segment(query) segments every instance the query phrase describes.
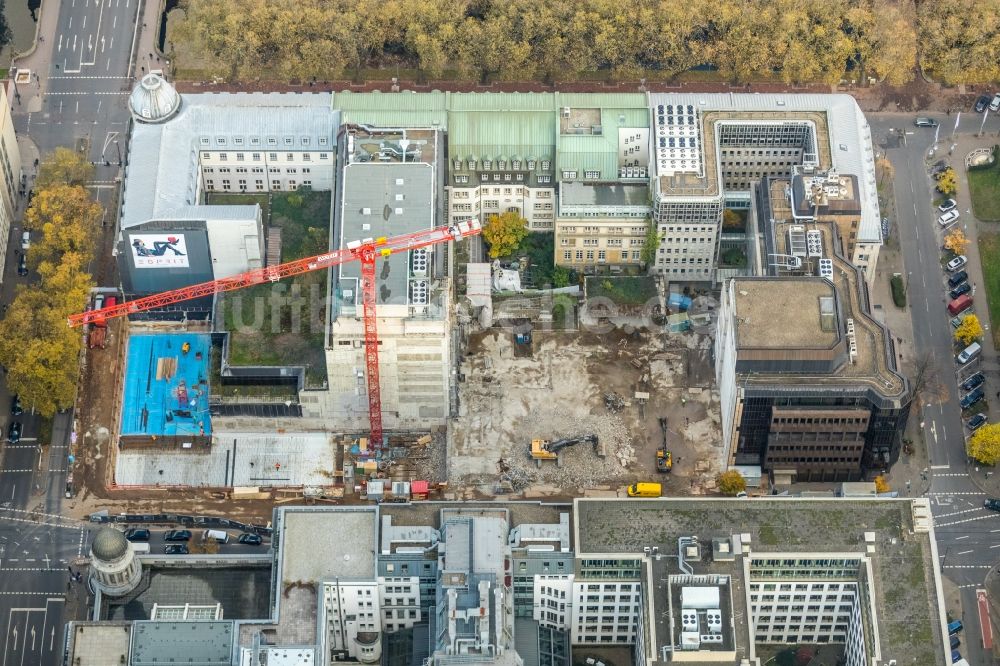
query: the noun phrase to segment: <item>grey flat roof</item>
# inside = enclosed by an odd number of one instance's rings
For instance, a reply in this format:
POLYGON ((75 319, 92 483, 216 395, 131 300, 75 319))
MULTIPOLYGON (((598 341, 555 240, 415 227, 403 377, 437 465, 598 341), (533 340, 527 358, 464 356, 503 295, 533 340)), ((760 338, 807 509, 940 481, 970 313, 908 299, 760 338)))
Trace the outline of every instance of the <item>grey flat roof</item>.
POLYGON ((109 664, 119 664, 128 657, 132 628, 132 624, 128 622, 105 623, 74 622, 69 625, 71 651, 69 655, 71 663, 75 666, 105 666, 109 664))
POLYGON ((859 181, 862 219, 858 232, 858 241, 866 243, 881 243, 881 218, 876 185, 871 129, 866 118, 853 97, 845 94, 792 94, 688 93, 663 93, 649 95, 652 108, 660 104, 689 104, 702 113, 710 111, 765 112, 778 114, 786 112, 818 111, 826 114, 833 169, 840 173, 857 175, 859 181))
POLYGON ((376 574, 377 507, 335 507, 322 509, 307 509, 289 508, 281 510, 280 561, 282 583, 316 583, 337 578, 360 578, 373 579, 376 574))
POLYGON ((560 185, 560 193, 561 201, 568 205, 641 206, 649 206, 649 187, 644 184, 629 184, 607 183, 589 184, 577 182, 565 182, 560 185))
MULTIPOLYGON (((344 248, 349 241, 386 236, 390 237, 428 229, 434 227, 436 175, 435 166, 424 163, 356 163, 346 165, 343 171, 343 193, 341 205, 341 231, 339 247, 344 248)), ((408 253, 399 253, 378 261, 377 272, 378 304, 404 305, 408 303, 407 285, 409 274, 408 253)), ((360 262, 348 262, 340 266, 340 279, 360 278, 360 262)), ((355 297, 359 299, 359 290, 355 290, 355 297)))
POLYGON ((234 623, 230 621, 143 621, 135 623, 133 628, 131 666, 158 666, 165 663, 181 663, 191 666, 231 665, 234 639, 234 623))
MULTIPOLYGON (((303 150, 302 138, 310 139, 308 150, 336 152, 335 133, 339 124, 339 112, 330 109, 331 93, 212 93, 183 95, 180 109, 174 117, 160 124, 134 123, 130 139, 120 226, 124 229, 134 227, 152 219, 197 218, 198 156, 199 151, 222 151, 245 150, 251 152, 303 150), (284 145, 285 137, 294 137, 293 147, 284 145), (268 145, 268 138, 277 138, 277 145, 268 145), (318 145, 319 137, 325 137, 325 145, 318 145), (259 145, 250 144, 252 138, 259 139, 259 145), (207 146, 202 143, 202 138, 209 140, 207 146)), ((213 210, 211 217, 219 218, 221 214, 213 210)))
POLYGON ((702 544, 710 544, 712 538, 749 533, 751 556, 770 553, 858 553, 871 559, 876 608, 882 652, 902 663, 932 664, 940 651, 938 634, 940 611, 936 601, 932 533, 915 533, 910 499, 805 499, 793 498, 711 499, 672 498, 656 499, 576 499, 577 557, 586 558, 588 554, 632 553, 642 556, 643 547, 658 546, 661 553, 677 553, 678 538, 696 536, 702 544), (875 532, 874 553, 866 552, 865 532, 875 532))

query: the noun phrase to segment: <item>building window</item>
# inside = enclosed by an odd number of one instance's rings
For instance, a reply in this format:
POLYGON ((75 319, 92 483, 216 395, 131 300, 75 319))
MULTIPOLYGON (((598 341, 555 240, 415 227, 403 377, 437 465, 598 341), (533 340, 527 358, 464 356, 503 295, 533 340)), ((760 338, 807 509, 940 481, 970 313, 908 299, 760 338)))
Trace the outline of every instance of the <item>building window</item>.
POLYGON ((585 171, 585 178, 588 179, 596 179, 600 178, 600 172, 598 171, 591 171, 587 170, 589 171, 585 171))
POLYGON ((227 190, 231 189, 230 182, 228 179, 223 179, 222 182, 223 189, 227 190))
POLYGON ((456 175, 455 179, 457 183, 468 183, 469 179, 467 175, 456 175))
POLYGON ((225 153, 220 153, 219 156, 220 161, 227 161, 227 154, 225 153))
POLYGON ((577 171, 573 170, 564 170, 562 173, 562 178, 566 180, 572 180, 577 178, 577 171))
POLYGON ((286 161, 293 161, 294 159, 294 154, 292 153, 287 153, 286 156, 286 161))
POLYGON ((527 163, 527 169, 530 170, 534 170, 536 166, 536 161, 534 160, 528 160, 527 163))
POLYGON ((541 163, 541 170, 546 171, 550 170, 551 166, 551 165, 549 160, 543 160, 541 163))
POLYGON ((606 251, 604 250, 599 250, 598 253, 598 260, 601 261, 605 261, 606 259, 606 251))
POLYGON ((272 153, 274 152, 270 153, 269 154, 269 160, 273 161, 277 161, 277 153, 272 153))
POLYGON ((205 167, 204 169, 204 173, 212 173, 214 172, 214 168, 212 167, 205 167))
POLYGON ((311 153, 306 152, 302 154, 303 161, 311 161, 311 153))
POLYGON ((584 250, 577 250, 575 256, 576 256, 576 260, 581 261, 582 261, 584 256, 583 251, 584 250))
MULTIPOLYGON (((328 158, 328 153, 320 153, 319 158, 320 156, 320 160, 327 160, 328 158)), ((321 142, 325 142, 321 139, 321 142)))
POLYGON ((492 168, 492 162, 489 160, 483 160, 483 170, 491 170, 492 168))
POLYGON ((225 139, 221 137, 217 137, 217 145, 222 146, 224 146, 226 143, 225 139))

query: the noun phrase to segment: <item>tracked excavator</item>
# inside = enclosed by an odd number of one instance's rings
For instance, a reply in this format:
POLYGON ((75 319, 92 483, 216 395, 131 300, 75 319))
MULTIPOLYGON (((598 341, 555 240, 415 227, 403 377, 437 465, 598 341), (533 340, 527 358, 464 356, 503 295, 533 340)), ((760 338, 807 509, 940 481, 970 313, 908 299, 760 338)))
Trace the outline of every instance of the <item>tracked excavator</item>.
POLYGON ((552 441, 541 439, 533 439, 531 443, 530 454, 532 458, 536 461, 536 465, 540 466, 543 461, 556 461, 557 467, 560 463, 559 452, 563 449, 581 443, 589 443, 593 444, 598 455, 602 455, 598 445, 598 437, 594 434, 587 434, 574 437, 560 439, 552 441))

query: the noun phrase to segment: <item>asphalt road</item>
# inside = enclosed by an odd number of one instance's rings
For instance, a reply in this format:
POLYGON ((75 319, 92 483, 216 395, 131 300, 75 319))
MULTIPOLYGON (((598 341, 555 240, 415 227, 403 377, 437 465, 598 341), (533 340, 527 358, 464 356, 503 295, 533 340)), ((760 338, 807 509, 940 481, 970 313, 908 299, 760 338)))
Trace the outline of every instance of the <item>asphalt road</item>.
MULTIPOLYGON (((916 354, 929 354, 934 372, 948 393, 943 399, 916 405, 911 418, 918 419, 930 457, 930 489, 927 495, 931 501, 943 575, 959 587, 964 613, 965 633, 960 651, 972 665, 994 663, 980 648, 975 589, 981 587, 988 571, 1000 563, 1000 514, 982 508, 987 496, 970 480, 969 473, 978 473, 965 454, 965 430, 959 403, 962 393, 958 387, 962 379, 982 369, 986 376, 985 390, 989 398, 1000 388, 1000 371, 992 354, 986 354, 962 369, 955 363, 947 303, 947 273, 941 265, 943 234, 932 202, 937 198, 928 165, 944 157, 959 166, 965 153, 948 156, 956 117, 936 116, 942 125, 935 155, 928 154, 934 142, 934 130, 914 127, 914 114, 871 114, 869 118, 877 151, 886 153, 895 168, 894 180, 896 215, 894 230, 898 237, 906 268, 907 294, 913 325, 913 344, 916 354)), ((983 115, 965 112, 959 121, 958 136, 970 136, 979 131, 983 115)), ((961 188, 956 198, 961 215, 957 225, 964 227, 972 220, 967 188, 961 188)), ((983 285, 977 254, 970 247, 969 281, 983 285)), ((1000 117, 987 117, 985 131, 994 134, 1000 129, 1000 117)), ((991 145, 996 139, 985 138, 982 145, 991 145)))

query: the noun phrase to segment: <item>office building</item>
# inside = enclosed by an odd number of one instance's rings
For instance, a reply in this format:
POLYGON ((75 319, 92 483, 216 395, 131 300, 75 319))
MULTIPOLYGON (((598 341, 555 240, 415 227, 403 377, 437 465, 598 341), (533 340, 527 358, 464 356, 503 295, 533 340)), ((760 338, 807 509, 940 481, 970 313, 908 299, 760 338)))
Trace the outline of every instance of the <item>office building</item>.
MULTIPOLYGON (((638 664, 677 662, 762 665, 761 646, 831 645, 846 666, 898 663, 945 664, 948 659, 943 598, 929 505, 924 499, 578 499, 568 506, 525 502, 381 504, 377 506, 277 509, 274 522, 275 552, 220 556, 194 555, 185 558, 186 575, 219 582, 204 589, 221 604, 176 604, 178 589, 152 584, 129 604, 133 617, 123 624, 117 610, 105 621, 71 624, 67 649, 72 663, 90 664, 103 643, 127 664, 164 663, 174 656, 226 665, 376 663, 397 666, 425 664, 494 664, 564 666, 591 658, 638 664), (232 585, 231 570, 243 560, 272 568, 270 599, 252 609, 232 585), (183 632, 183 643, 169 644, 170 632, 183 632), (157 593, 170 603, 149 606, 157 593), (889 584, 902 576, 906 585, 889 584)), ((142 555, 149 568, 169 566, 162 556, 142 555)), ((180 589, 207 601, 198 589, 185 583, 180 589)))
POLYGON ((723 289, 715 344, 716 374, 721 400, 723 439, 729 465, 760 465, 780 482, 798 480, 848 481, 873 477, 897 461, 912 399, 909 382, 898 370, 893 336, 872 314, 863 271, 842 255, 843 230, 852 228, 858 206, 850 194, 857 191, 855 180, 825 173, 813 178, 766 179, 757 202, 762 206, 755 216, 766 221, 764 241, 759 247, 758 264, 765 267, 761 276, 734 278, 723 289))
MULTIPOLYGON (((26 187, 26 178, 22 169, 20 153, 12 119, 10 101, 7 96, 6 86, 0 92, 0 238, 6 239, 10 238, 10 230, 20 199, 19 192, 26 187)), ((4 275, 4 269, 8 254, 4 251, 0 257, 0 276, 4 275)))

